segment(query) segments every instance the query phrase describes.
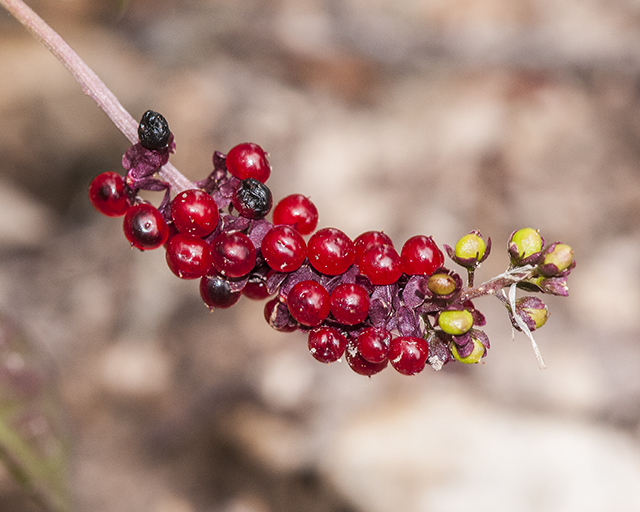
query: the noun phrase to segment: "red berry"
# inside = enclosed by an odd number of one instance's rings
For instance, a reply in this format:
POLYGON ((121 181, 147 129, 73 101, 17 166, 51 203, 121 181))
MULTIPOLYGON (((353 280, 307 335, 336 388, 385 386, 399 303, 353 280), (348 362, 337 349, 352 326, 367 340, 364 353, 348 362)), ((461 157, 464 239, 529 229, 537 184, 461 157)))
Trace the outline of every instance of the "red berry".
POLYGON ((200 295, 206 305, 211 309, 217 308, 221 309, 228 308, 237 303, 243 293, 239 291, 232 291, 229 281, 223 277, 218 275, 204 275, 200 281, 200 295))
POLYGON ((356 261, 360 260, 365 251, 376 245, 388 245, 393 247, 393 243, 390 237, 380 231, 368 231, 358 236, 354 241, 356 253, 356 261))
POLYGON ((149 250, 157 248, 163 245, 167 240, 169 229, 164 219, 157 208, 150 204, 146 203, 141 203, 128 209, 124 217, 123 226, 125 235, 131 246, 143 250, 149 250))
POLYGON ((365 320, 368 314, 370 300, 366 291, 361 285, 344 283, 337 286, 330 295, 331 312, 334 318, 339 322, 345 325, 355 325, 365 320))
POLYGON ((343 232, 334 228, 324 228, 313 234, 309 240, 308 245, 308 255, 311 265, 320 272, 329 275, 338 275, 343 273, 355 262, 355 250, 354 245, 350 238, 343 232))
POLYGON ((433 274, 437 268, 441 267, 444 263, 444 256, 431 237, 420 235, 413 237, 406 241, 401 251, 402 267, 404 273, 408 275, 425 275, 429 276, 433 274))
POLYGON ((298 329, 299 325, 291 315, 286 305, 277 297, 265 304, 264 313, 265 320, 268 322, 271 327, 280 332, 292 332, 298 329))
POLYGON ((123 179, 118 173, 109 171, 102 173, 95 177, 90 184, 89 189, 89 197, 90 201, 96 210, 104 215, 111 217, 118 217, 124 215, 129 208, 130 204, 125 192, 125 184, 123 179))
POLYGON ((357 347, 358 351, 363 358, 372 363, 381 363, 387 361, 391 339, 391 333, 382 328, 374 327, 368 327, 361 332, 357 339, 357 347))
POLYGON ((400 373, 406 375, 414 375, 422 371, 425 367, 429 353, 429 347, 426 339, 410 336, 401 336, 393 339, 391 342, 388 356, 392 366, 400 373))
POLYGON ((386 367, 388 363, 387 359, 380 363, 373 363, 366 360, 359 352, 356 344, 352 339, 347 346, 345 353, 346 355, 346 360, 351 369, 358 374, 366 376, 370 376, 378 373, 386 367))
POLYGON ((368 278, 375 285, 387 285, 392 284, 398 281, 402 274, 402 266, 400 257, 392 246, 388 245, 374 245, 364 252, 362 256, 358 261, 358 265, 360 273, 368 278))
POLYGON ((233 207, 238 211, 241 216, 250 219, 262 219, 268 214, 272 206, 272 196, 269 188, 261 182, 253 178, 248 178, 241 181, 237 188, 234 192, 232 198, 233 207))
POLYGON ((337 329, 329 327, 318 327, 309 332, 308 339, 308 349, 312 356, 317 360, 323 363, 329 363, 337 361, 343 354, 348 341, 337 329))
POLYGON ((226 277, 235 278, 243 277, 251 271, 254 267, 256 259, 256 251, 250 239, 245 235, 239 232, 224 232, 219 235, 211 242, 213 265, 218 272, 226 277))
POLYGON ((243 289, 243 295, 252 300, 263 300, 271 295, 268 291, 265 279, 261 276, 250 276, 246 284, 243 289))
POLYGON ((262 255, 269 266, 273 269, 280 272, 291 272, 297 270, 303 263, 307 255, 307 246, 301 234, 291 227, 284 225, 278 225, 269 230, 262 240, 261 247, 262 255))
POLYGON ((275 207, 273 213, 273 223, 277 225, 283 224, 293 226, 300 234, 305 235, 312 233, 316 228, 318 221, 318 212, 316 206, 306 197, 300 194, 293 194, 282 199, 275 207))
POLYGON ((287 296, 287 302, 289 310, 295 320, 304 325, 314 327, 320 325, 326 318, 330 311, 330 296, 324 287, 315 281, 309 280, 297 283, 289 292, 287 296))
POLYGON ((203 237, 213 232, 218 223, 219 217, 219 213, 218 208, 214 200, 210 195, 203 191, 198 189, 191 189, 180 193, 171 201, 171 215, 177 229, 184 234, 199 237, 203 237))
POLYGON ((202 277, 210 271, 212 266, 211 249, 209 244, 200 238, 192 237, 181 234, 177 234, 168 241, 166 248, 166 260, 169 267, 174 274, 183 279, 194 279, 202 277))
POLYGON ((242 143, 233 147, 226 156, 226 166, 229 172, 234 176, 242 180, 249 178, 253 178, 265 184, 271 173, 271 167, 267 159, 266 153, 259 145, 252 143, 242 143))

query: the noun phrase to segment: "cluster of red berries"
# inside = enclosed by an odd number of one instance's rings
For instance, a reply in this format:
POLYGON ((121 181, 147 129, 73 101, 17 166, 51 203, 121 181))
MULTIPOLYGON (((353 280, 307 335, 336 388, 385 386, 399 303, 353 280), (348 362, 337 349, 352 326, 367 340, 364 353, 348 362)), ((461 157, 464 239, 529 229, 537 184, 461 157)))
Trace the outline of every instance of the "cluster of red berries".
MULTIPOLYGON (((317 229, 318 210, 306 196, 296 194, 285 197, 273 208, 272 222, 265 220, 272 208, 272 195, 266 184, 272 170, 264 150, 253 142, 235 145, 226 155, 216 151, 213 156, 213 171, 193 189, 180 192, 171 199, 169 185, 155 176, 176 145, 163 116, 148 110, 139 124, 139 143, 131 147, 122 158, 127 177, 109 171, 94 178, 88 190, 93 207, 107 216, 124 216, 123 230, 132 247, 147 250, 165 246, 167 266, 182 279, 200 279, 200 295, 209 308, 229 308, 243 296, 256 300, 272 297, 265 305, 265 318, 274 329, 287 332, 299 329, 308 332, 308 349, 315 359, 328 364, 343 357, 356 373, 373 376, 389 364, 405 376, 420 373, 429 362, 436 370, 452 359, 464 362, 479 362, 489 347, 488 337, 475 327, 484 325, 484 318, 469 300, 461 300, 462 278, 444 267, 444 255, 431 237, 419 235, 408 239, 398 254, 391 239, 381 231, 369 231, 352 240, 338 228, 317 229), (138 190, 165 190, 165 198, 158 208, 138 198, 138 190)), ((445 246, 454 260, 471 270, 487 257, 491 246, 475 231, 460 240, 454 250, 445 246)))

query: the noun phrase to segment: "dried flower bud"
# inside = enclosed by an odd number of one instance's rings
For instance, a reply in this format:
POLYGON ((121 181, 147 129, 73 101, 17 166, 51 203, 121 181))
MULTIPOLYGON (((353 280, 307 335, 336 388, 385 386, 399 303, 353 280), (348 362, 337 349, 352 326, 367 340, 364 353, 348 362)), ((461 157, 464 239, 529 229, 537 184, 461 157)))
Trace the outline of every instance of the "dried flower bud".
POLYGON ((466 309, 450 309, 441 312, 438 317, 438 324, 444 332, 451 335, 458 336, 467 333, 473 325, 473 317, 470 311, 466 309))
POLYGON ((537 229, 529 228, 523 228, 512 233, 508 243, 508 250, 510 254, 512 264, 518 266, 537 263, 544 245, 544 240, 537 229))
POLYGON ((491 249, 491 239, 489 238, 486 243, 479 231, 473 231, 460 238, 453 249, 445 244, 445 248, 449 256, 458 264, 467 268, 475 268, 488 257, 491 249))
POLYGON ((556 242, 547 248, 544 252, 538 267, 539 272, 546 277, 551 277, 565 275, 576 265, 573 257, 573 249, 569 246, 560 242, 556 242))
MULTIPOLYGON (((546 306, 542 300, 536 297, 528 296, 516 300, 516 313, 522 318, 529 328, 532 331, 543 326, 546 322, 550 314, 546 306)), ((519 330, 519 327, 513 322, 515 327, 519 330)))
POLYGON ((472 338, 470 345, 474 346, 473 347, 470 353, 465 357, 461 356, 455 343, 452 343, 450 350, 453 358, 460 362, 467 364, 471 364, 478 363, 485 354, 486 350, 485 346, 478 339, 472 338))

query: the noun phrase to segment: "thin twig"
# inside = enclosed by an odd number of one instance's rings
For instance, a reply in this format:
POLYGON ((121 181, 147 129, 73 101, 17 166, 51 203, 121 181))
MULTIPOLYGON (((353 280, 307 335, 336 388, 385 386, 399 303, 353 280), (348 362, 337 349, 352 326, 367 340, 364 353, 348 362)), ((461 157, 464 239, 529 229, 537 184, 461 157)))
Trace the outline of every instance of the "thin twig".
MULTIPOLYGON (((0 0, 0 4, 4 7, 21 23, 25 26, 34 37, 43 43, 70 72, 74 78, 80 85, 84 93, 94 100, 129 141, 135 145, 138 141, 137 128, 138 124, 122 105, 117 98, 92 70, 66 42, 40 17, 21 0, 0 0)), ((172 165, 168 163, 160 171, 162 178, 171 184, 173 190, 177 192, 191 188, 195 188, 194 184, 183 175, 172 165)))

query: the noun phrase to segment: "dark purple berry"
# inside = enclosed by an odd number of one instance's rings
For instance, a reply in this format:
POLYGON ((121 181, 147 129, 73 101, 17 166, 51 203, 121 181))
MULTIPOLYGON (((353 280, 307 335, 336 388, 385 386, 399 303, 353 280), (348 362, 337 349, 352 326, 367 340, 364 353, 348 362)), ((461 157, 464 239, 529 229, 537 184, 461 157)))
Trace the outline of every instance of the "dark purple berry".
POLYGON ((201 278, 200 285, 200 295, 206 305, 211 309, 217 308, 222 309, 231 307, 241 298, 242 291, 232 291, 229 281, 223 277, 218 275, 206 275, 201 278))
POLYGON ((241 181, 238 187, 232 197, 232 203, 234 207, 239 213, 242 216, 249 219, 262 219, 268 214, 272 206, 272 196, 268 187, 259 181, 253 178, 248 178, 241 181))
POLYGON ((147 110, 143 115, 138 127, 138 135, 140 140, 140 144, 144 147, 151 150, 157 150, 166 146, 168 142, 171 133, 166 119, 160 114, 151 110, 147 110))

